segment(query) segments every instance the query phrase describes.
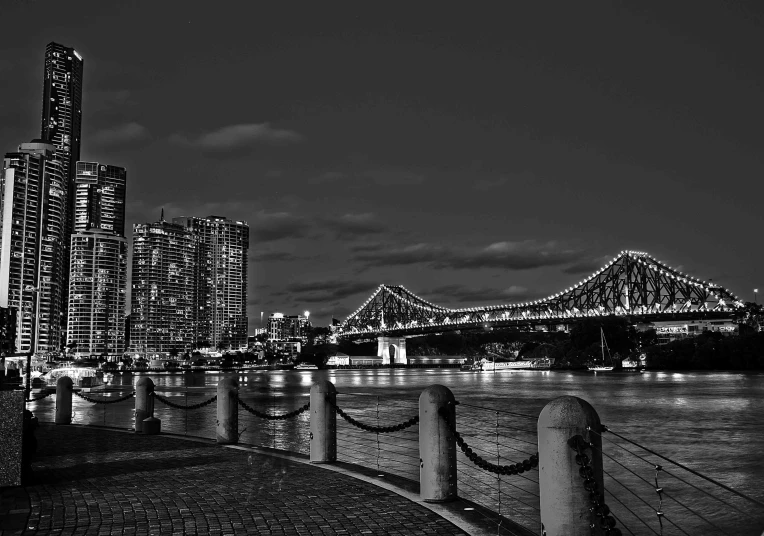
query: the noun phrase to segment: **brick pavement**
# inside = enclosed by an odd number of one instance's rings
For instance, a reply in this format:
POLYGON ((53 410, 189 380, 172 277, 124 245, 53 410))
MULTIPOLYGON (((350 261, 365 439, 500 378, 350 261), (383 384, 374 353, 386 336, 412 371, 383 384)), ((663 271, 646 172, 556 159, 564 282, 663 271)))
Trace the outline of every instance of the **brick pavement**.
POLYGON ((248 534, 283 535, 331 534, 414 535, 461 535, 467 533, 426 507, 368 482, 317 466, 257 451, 223 448, 210 441, 192 441, 166 435, 146 436, 98 428, 42 424, 37 431, 39 447, 34 465, 35 481, 23 488, 3 489, 0 511, 0 531, 3 535, 32 534, 113 535, 248 534))

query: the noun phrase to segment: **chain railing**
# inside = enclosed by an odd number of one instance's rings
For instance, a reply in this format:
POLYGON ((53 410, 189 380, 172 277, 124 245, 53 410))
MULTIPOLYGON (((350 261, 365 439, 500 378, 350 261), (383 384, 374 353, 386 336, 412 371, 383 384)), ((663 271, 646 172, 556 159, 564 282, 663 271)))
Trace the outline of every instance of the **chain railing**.
POLYGON ((41 396, 35 397, 26 398, 24 402, 37 402, 42 400, 55 394, 57 392, 54 390, 48 390, 48 391, 42 394, 41 396))
POLYGON ((294 418, 307 411, 311 408, 309 402, 294 411, 282 414, 269 414, 255 409, 242 400, 237 396, 238 405, 251 414, 259 418, 267 420, 285 420, 294 418))
POLYGON ((536 424, 537 416, 475 405, 457 401, 456 412, 456 427, 451 429, 458 447, 457 460, 458 490, 459 496, 468 499, 495 514, 490 520, 495 523, 499 534, 511 534, 507 519, 533 533, 537 531, 540 524, 540 514, 538 472, 538 454, 536 424))
POLYGON ((217 394, 208 399, 202 402, 195 404, 187 405, 177 404, 164 397, 163 397, 155 392, 150 392, 151 396, 155 399, 168 406, 176 409, 187 410, 193 410, 200 409, 207 406, 211 404, 217 400, 217 394))
MULTIPOLYGON (((609 509, 624 532, 631 534, 649 534, 659 536, 678 535, 693 536, 697 534, 710 535, 725 535, 758 534, 764 523, 764 503, 693 469, 634 441, 602 424, 600 432, 590 429, 586 432, 602 437, 603 443, 602 453, 605 479, 605 496, 611 504, 609 509)), ((583 439, 588 448, 597 449, 583 439)))
POLYGON ((89 402, 96 404, 112 404, 124 401, 136 396, 134 391, 122 397, 111 399, 99 399, 90 397, 84 394, 77 390, 73 389, 72 388, 72 392, 77 396, 89 402))
POLYGON ((337 427, 337 450, 338 460, 375 468, 380 477, 389 474, 419 481, 418 425, 419 421, 418 408, 418 401, 395 400, 369 394, 344 392, 337 395, 343 401, 333 403, 334 410, 341 419, 337 427))

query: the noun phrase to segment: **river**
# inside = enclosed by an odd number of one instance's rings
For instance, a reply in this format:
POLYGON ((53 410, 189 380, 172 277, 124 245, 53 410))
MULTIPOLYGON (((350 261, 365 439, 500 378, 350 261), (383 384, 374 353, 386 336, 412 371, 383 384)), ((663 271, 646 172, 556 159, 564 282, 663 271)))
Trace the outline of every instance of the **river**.
MULTIPOLYGON (((256 409, 270 413, 286 413, 306 404, 313 381, 326 378, 338 388, 337 404, 358 420, 373 425, 398 424, 417 414, 418 396, 427 385, 442 384, 452 390, 457 401, 457 428, 478 454, 498 464, 520 461, 535 451, 535 421, 524 416, 537 416, 547 402, 561 395, 577 396, 591 403, 604 423, 615 432, 764 503, 764 374, 699 372, 593 373, 565 371, 513 371, 494 373, 465 372, 453 369, 363 369, 314 371, 254 371, 236 374, 240 383, 240 398, 256 409)), ((734 534, 759 536, 764 528, 764 510, 606 433, 604 439, 607 500, 626 534, 660 534, 654 464, 659 463, 667 470, 658 472, 659 486, 663 488, 663 534, 734 534), (711 522, 700 521, 695 512, 711 522)), ((479 470, 460 454, 459 494, 477 501, 532 529, 538 531, 538 490, 535 470, 525 475, 496 477, 479 470)), ((417 427, 380 437, 353 428, 338 418, 338 459, 368 465, 377 463, 381 471, 416 478, 418 474, 417 427)), ((157 393, 180 404, 194 404, 213 397, 218 380, 232 373, 194 373, 117 375, 107 390, 112 398, 129 392, 139 377, 148 376, 155 382, 157 393)), ((241 411, 240 419, 241 442, 307 453, 309 438, 307 412, 292 420, 266 421, 241 411)), ((155 415, 162 420, 162 431, 214 438, 215 404, 193 411, 178 410, 156 402, 155 415)), ((132 401, 109 404, 92 404, 75 396, 73 422, 132 428, 132 401)), ((30 404, 32 411, 42 420, 53 420, 53 398, 30 404)), ((106 393, 92 392, 91 397, 105 397, 106 393)))

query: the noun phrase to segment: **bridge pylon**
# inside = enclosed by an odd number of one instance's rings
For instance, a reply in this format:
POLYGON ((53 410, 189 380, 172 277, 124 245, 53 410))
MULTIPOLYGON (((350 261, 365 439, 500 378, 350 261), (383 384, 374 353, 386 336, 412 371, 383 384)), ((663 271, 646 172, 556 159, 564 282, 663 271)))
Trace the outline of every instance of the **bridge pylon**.
POLYGON ((406 352, 406 339, 402 337, 378 336, 378 357, 382 357, 382 365, 408 364, 406 352))

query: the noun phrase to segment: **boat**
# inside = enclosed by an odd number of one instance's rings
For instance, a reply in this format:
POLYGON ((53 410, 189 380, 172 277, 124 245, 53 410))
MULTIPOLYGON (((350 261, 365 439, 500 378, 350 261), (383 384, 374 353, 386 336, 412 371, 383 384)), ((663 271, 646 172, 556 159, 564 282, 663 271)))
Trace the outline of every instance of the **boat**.
POLYGON ((315 364, 301 363, 294 367, 294 370, 318 370, 318 368, 315 364))
POLYGON ((603 328, 600 328, 601 334, 601 344, 602 360, 602 364, 594 364, 587 366, 587 370, 593 372, 610 372, 615 370, 615 366, 612 364, 613 362, 612 356, 610 354, 609 348, 606 341, 603 328), (605 361, 605 351, 607 348, 608 360, 609 366, 605 361))
POLYGON ((71 379, 74 387, 95 387, 104 384, 103 379, 98 376, 96 369, 84 367, 63 367, 54 369, 40 377, 49 386, 55 386, 60 377, 67 376, 71 379))
POLYGON ((483 372, 496 372, 512 370, 550 370, 555 360, 554 358, 537 358, 533 359, 510 361, 492 361, 482 360, 479 364, 483 372))

